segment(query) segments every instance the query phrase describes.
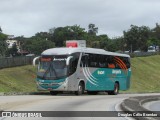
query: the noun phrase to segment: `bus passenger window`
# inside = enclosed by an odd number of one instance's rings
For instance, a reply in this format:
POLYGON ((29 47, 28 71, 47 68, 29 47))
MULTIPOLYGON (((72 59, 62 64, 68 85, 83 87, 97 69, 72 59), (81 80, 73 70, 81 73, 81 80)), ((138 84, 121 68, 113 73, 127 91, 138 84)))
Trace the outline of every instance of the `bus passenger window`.
POLYGON ((102 68, 106 67, 106 64, 104 63, 99 62, 99 67, 102 68))
POLYGON ((114 63, 113 56, 109 56, 108 61, 108 68, 112 68, 112 69, 116 67, 114 63))

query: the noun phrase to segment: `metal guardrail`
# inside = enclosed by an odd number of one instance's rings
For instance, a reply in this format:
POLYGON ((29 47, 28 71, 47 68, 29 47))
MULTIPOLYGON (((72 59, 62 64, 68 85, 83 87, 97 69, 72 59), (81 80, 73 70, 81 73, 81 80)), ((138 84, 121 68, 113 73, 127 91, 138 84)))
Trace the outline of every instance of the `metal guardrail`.
POLYGON ((6 58, 0 58, 0 69, 3 68, 13 67, 27 65, 32 64, 32 62, 35 56, 22 56, 18 57, 6 58))

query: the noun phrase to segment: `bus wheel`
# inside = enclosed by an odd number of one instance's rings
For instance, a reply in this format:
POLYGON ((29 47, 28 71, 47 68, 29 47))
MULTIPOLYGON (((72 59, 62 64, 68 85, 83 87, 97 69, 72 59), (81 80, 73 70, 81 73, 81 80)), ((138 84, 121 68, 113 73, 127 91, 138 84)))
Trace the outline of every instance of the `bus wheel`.
POLYGON ((97 95, 99 93, 96 91, 88 91, 86 92, 90 95, 97 95))
POLYGON ((78 91, 75 91, 75 95, 80 95, 84 93, 84 86, 81 81, 78 86, 78 91))
POLYGON ((114 90, 112 91, 108 91, 108 94, 111 95, 117 95, 119 92, 119 84, 116 82, 114 86, 114 90))
POLYGON ((57 95, 58 93, 58 91, 50 91, 50 94, 53 95, 57 95))

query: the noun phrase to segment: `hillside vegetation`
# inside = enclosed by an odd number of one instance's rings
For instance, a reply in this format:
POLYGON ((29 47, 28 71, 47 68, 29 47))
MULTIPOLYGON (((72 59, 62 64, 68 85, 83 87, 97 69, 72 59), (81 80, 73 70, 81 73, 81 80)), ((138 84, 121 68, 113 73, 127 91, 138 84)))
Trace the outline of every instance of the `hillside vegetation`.
MULTIPOLYGON (((131 88, 127 91, 124 92, 126 93, 147 92, 160 92, 160 55, 154 55, 156 56, 144 57, 136 57, 131 59, 132 69, 132 71, 131 88)), ((1 69, 0 72, 0 92, 35 92, 36 90, 36 84, 34 76, 36 75, 36 68, 30 65, 26 66, 16 67, 11 68, 1 69)))
POLYGON ((9 68, 1 69, 0 72, 0 92, 29 92, 33 91, 32 92, 36 91, 36 87, 34 75, 35 77, 36 73, 35 75, 36 68, 32 67, 34 66, 29 65, 28 66, 24 66, 18 67, 9 68))
POLYGON ((130 90, 126 91, 129 92, 160 92, 160 55, 154 55, 156 56, 142 57, 136 57, 131 59, 132 69, 132 73, 131 86, 130 90))

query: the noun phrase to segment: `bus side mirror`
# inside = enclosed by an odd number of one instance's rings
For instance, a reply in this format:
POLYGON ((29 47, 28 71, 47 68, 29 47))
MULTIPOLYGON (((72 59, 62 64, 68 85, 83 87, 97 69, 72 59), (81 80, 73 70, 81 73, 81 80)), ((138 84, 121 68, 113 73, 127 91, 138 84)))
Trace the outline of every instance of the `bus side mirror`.
POLYGON ((74 56, 69 56, 66 61, 66 65, 68 66, 70 62, 70 61, 73 57, 74 56))
POLYGON ((40 56, 37 56, 39 57, 35 57, 33 60, 33 63, 32 63, 34 67, 36 64, 36 60, 39 60, 40 56))

